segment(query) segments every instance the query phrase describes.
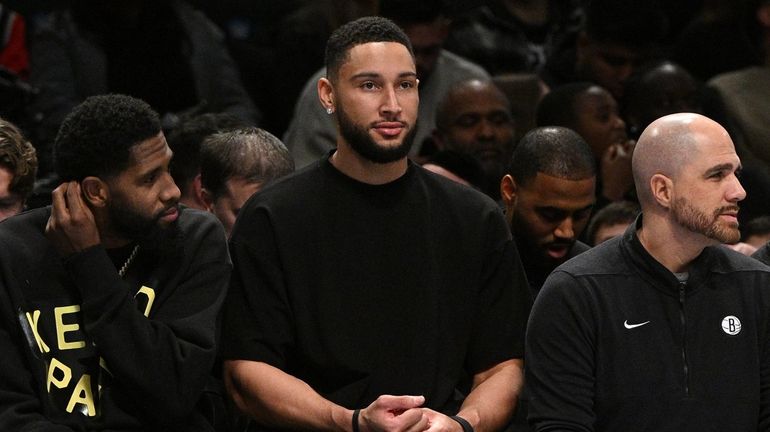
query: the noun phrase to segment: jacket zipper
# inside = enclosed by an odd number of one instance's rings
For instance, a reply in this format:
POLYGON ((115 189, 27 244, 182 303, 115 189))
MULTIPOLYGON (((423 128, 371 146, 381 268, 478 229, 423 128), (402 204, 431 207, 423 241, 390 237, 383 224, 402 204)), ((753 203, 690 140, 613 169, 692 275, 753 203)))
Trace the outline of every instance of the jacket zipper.
POLYGON ((680 321, 682 328, 682 343, 681 347, 684 373, 684 388, 686 397, 690 397, 689 384, 689 371, 686 348, 686 330, 685 307, 685 293, 686 283, 680 283, 679 288, 680 317, 680 321))

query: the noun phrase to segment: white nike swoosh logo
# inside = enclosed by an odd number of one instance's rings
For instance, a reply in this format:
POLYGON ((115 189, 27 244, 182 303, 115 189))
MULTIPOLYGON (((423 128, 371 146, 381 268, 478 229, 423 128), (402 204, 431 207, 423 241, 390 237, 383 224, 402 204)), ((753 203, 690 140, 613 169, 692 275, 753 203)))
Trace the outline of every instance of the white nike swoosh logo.
POLYGON ((627 320, 624 323, 625 328, 627 329, 631 329, 642 326, 649 323, 651 321, 642 322, 644 323, 633 324, 629 324, 627 320))

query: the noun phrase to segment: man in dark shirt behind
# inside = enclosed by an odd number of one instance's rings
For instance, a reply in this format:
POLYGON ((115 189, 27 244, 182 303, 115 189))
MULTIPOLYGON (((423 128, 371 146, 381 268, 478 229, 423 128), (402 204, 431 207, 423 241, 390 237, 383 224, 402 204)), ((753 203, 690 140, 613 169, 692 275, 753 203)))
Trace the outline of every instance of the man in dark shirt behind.
POLYGON ((590 148, 582 138, 572 130, 561 127, 543 127, 532 130, 523 137, 512 156, 508 174, 503 177, 500 187, 508 221, 520 252, 534 299, 546 278, 557 266, 590 247, 577 240, 588 222, 595 200, 596 168, 590 148))

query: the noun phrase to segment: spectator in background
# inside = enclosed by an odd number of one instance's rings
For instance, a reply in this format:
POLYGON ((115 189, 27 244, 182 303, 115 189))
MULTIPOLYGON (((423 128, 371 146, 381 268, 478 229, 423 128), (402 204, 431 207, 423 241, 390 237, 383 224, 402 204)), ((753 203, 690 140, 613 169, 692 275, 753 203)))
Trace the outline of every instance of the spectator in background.
POLYGON ((655 0, 592 0, 587 7, 585 26, 576 39, 574 50, 566 50, 562 55, 551 57, 541 75, 546 84, 553 88, 569 82, 582 81, 590 81, 608 90, 616 100, 622 101, 625 83, 636 68, 658 54, 659 44, 667 32, 667 18, 655 0))
MULTIPOLYGON (((756 5, 763 0, 701 0, 696 4, 691 4, 688 12, 689 22, 678 27, 674 26, 670 29, 680 32, 669 49, 671 58, 686 69, 701 82, 706 82, 717 75, 761 64, 762 57, 751 40, 758 26, 755 13, 756 5)), ((670 4, 682 4, 679 2, 666 2, 670 4)))
POLYGON ((743 172, 742 181, 747 191, 747 200, 742 206, 742 222, 764 215, 770 215, 770 144, 770 87, 770 0, 752 0, 749 4, 751 20, 750 26, 753 43, 762 60, 761 64, 718 75, 709 81, 708 85, 716 90, 722 101, 734 128, 731 131, 735 137, 736 150, 743 164, 743 172))
POLYGON ((37 169, 36 151, 30 143, 14 125, 6 120, 0 119, 0 221, 23 211, 26 202, 33 190, 37 169))
POLYGON ((746 243, 757 248, 760 248, 770 241, 770 216, 761 216, 750 220, 741 226, 742 242, 746 243))
POLYGON ((510 162, 509 173, 502 177, 500 187, 507 218, 519 250, 533 297, 535 298, 547 276, 561 263, 587 250, 588 246, 578 240, 590 217, 595 200, 596 166, 590 148, 580 136, 570 129, 559 127, 544 127, 534 129, 525 135, 516 147, 510 162))
POLYGON ((446 49, 477 63, 483 67, 492 75, 511 73, 539 73, 553 52, 563 48, 568 41, 573 41, 582 27, 584 16, 579 0, 532 0, 528 1, 514 0, 492 0, 453 22, 445 45, 446 49))
POLYGON ((96 0, 73 1, 70 7, 39 16, 30 26, 28 45, 30 56, 30 83, 40 90, 32 109, 42 119, 33 140, 37 146, 41 175, 47 175, 51 169, 50 145, 63 118, 73 107, 89 96, 108 93, 122 93, 147 101, 162 117, 164 131, 174 126, 181 113, 228 112, 252 124, 258 123, 260 116, 241 84, 239 74, 225 47, 219 30, 201 13, 180 0, 128 0, 115 3, 96 0))
POLYGON ((591 219, 585 232, 585 236, 587 243, 591 246, 595 246, 612 238, 622 235, 631 223, 635 221, 640 211, 639 204, 628 201, 618 201, 609 204, 595 213, 591 219))
POLYGON ((703 109, 701 103, 698 84, 689 72, 680 66, 667 60, 651 63, 640 68, 627 82, 625 101, 622 112, 630 134, 635 140, 652 121, 669 114, 684 112, 702 113, 703 109))
POLYGON ((575 131, 589 144, 599 167, 599 174, 597 192, 597 208, 601 208, 608 203, 624 199, 633 187, 633 177, 631 171, 631 158, 634 142, 628 139, 625 123, 620 116, 617 103, 610 93, 600 86, 587 82, 567 84, 554 89, 543 98, 537 108, 536 119, 537 126, 560 126, 569 128, 575 131))
POLYGON ((174 155, 170 167, 171 173, 175 182, 180 189, 181 193, 180 203, 189 207, 203 210, 207 208, 201 193, 201 161, 200 150, 202 142, 209 136, 215 133, 229 131, 248 126, 243 120, 230 114, 222 113, 210 113, 197 115, 181 122, 168 136, 168 144, 174 155))
MULTIPOLYGON (((443 49, 443 45, 448 33, 449 20, 443 15, 442 0, 428 0, 417 2, 409 0, 381 0, 380 5, 380 15, 392 20, 404 30, 414 48, 419 84, 420 107, 414 145, 411 155, 418 155, 424 141, 429 138, 435 126, 435 112, 438 104, 453 83, 470 78, 489 79, 489 75, 481 67, 443 49)), ((327 73, 322 69, 308 80, 296 105, 293 119, 283 139, 293 156, 297 167, 301 168, 317 160, 334 148, 337 134, 332 113, 326 113, 318 101, 318 81, 327 73)))
POLYGON ((247 128, 233 131, 213 134, 205 139, 200 150, 200 182, 202 186, 201 196, 207 210, 215 214, 223 225, 229 237, 239 211, 248 198, 274 181, 294 171, 294 163, 288 151, 278 138, 260 128, 247 128))
MULTIPOLYGON (((546 278, 557 266, 589 249, 587 245, 578 240, 590 217, 595 200, 596 166, 589 147, 581 137, 572 130, 561 127, 535 128, 527 133, 518 144, 512 156, 508 173, 499 182, 507 220, 517 245, 524 268, 532 297, 536 298, 546 278)), ((528 395, 526 389, 521 397, 513 422, 517 430, 527 430, 528 395)))
POLYGON ((510 105, 505 95, 490 81, 473 79, 458 82, 452 85, 436 109, 436 126, 433 136, 436 147, 442 150, 450 150, 468 155, 477 159, 482 166, 485 179, 481 190, 495 200, 500 200, 500 179, 504 174, 514 146, 515 127, 511 114, 510 105))

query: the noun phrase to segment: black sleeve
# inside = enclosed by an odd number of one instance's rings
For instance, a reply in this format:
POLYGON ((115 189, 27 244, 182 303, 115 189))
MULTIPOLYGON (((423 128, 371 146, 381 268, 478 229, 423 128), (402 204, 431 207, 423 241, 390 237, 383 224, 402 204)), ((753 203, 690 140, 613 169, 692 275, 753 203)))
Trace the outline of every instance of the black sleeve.
POLYGON ((158 305, 152 307, 148 318, 139 309, 125 282, 119 277, 104 249, 100 246, 91 248, 68 259, 65 263, 82 296, 83 323, 87 332, 92 338, 113 377, 127 393, 126 397, 137 401, 148 421, 168 424, 180 421, 191 413, 209 375, 216 355, 216 324, 219 311, 225 296, 231 268, 223 228, 210 218, 196 220, 201 225, 185 244, 187 257, 182 263, 181 277, 174 286, 156 287, 162 290, 174 290, 158 305))
POLYGON ((248 218, 248 223, 242 223, 236 226, 231 239, 231 252, 234 266, 234 270, 223 316, 223 359, 243 359, 265 362, 281 369, 285 367, 287 348, 294 343, 291 311, 285 288, 285 284, 274 235, 265 209, 257 208, 255 212, 250 212, 243 219, 248 218))
POLYGON ((485 223, 487 227, 487 244, 495 245, 485 258, 480 282, 479 299, 476 323, 469 350, 466 367, 471 374, 477 373, 505 360, 524 357, 524 340, 527 321, 531 305, 531 296, 526 278, 515 243, 511 237, 502 214, 493 212, 485 223))
POLYGON ((535 301, 528 325, 525 366, 525 380, 530 397, 528 421, 535 431, 592 431, 595 419, 593 410, 594 390, 594 357, 593 350, 595 339, 594 321, 588 303, 580 296, 580 288, 576 280, 564 272, 555 271, 548 279, 535 301))

